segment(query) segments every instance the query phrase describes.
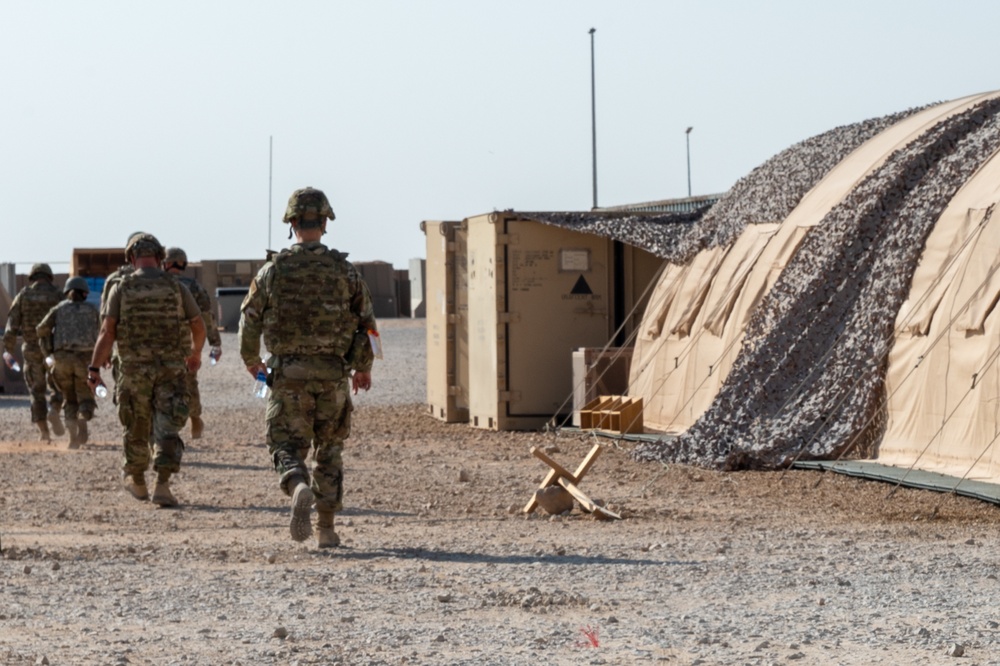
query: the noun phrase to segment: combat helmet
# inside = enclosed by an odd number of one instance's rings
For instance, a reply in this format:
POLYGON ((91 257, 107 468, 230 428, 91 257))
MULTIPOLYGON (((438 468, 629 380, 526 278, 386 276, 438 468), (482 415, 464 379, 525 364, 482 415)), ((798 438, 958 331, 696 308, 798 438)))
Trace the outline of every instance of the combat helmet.
POLYGON ((29 280, 35 280, 42 276, 46 276, 50 281, 54 280, 54 274, 50 266, 46 263, 36 263, 32 265, 29 274, 29 280))
POLYGON ((176 264, 178 268, 183 269, 187 266, 188 260, 186 253, 183 249, 176 247, 170 247, 165 249, 165 255, 163 261, 164 265, 168 266, 172 264, 176 264))
POLYGON ((131 262, 134 257, 149 256, 154 256, 160 263, 164 258, 164 249, 161 243, 151 234, 143 232, 136 232, 129 237, 125 252, 126 259, 131 262))
POLYGON ((306 187, 294 191, 290 197, 283 220, 286 224, 294 222, 301 228, 312 228, 319 227, 324 219, 335 220, 335 215, 325 194, 320 190, 310 187, 306 187))
POLYGON ((80 276, 74 276, 67 280, 63 288, 63 293, 65 294, 73 290, 78 290, 86 294, 88 294, 90 290, 89 285, 86 279, 80 276))

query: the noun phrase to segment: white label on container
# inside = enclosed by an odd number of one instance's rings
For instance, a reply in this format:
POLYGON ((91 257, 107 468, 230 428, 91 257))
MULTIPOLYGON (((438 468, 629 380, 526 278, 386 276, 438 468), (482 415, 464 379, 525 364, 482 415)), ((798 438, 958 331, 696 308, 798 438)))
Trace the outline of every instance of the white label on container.
POLYGON ((590 251, 587 249, 562 249, 560 252, 560 259, 559 270, 565 272, 581 272, 590 271, 590 251))

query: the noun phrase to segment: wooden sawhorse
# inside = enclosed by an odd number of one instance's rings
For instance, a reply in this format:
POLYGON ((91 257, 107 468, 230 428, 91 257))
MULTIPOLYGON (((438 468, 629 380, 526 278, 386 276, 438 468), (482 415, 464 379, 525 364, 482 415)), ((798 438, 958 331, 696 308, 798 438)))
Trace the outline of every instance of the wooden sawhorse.
MULTIPOLYGON (((550 457, 538 447, 530 447, 531 454, 543 461, 551 468, 538 489, 544 489, 550 486, 559 485, 569 493, 587 511, 600 518, 609 519, 620 519, 621 516, 593 502, 578 486, 582 479, 592 466, 602 451, 600 444, 595 444, 575 471, 571 473, 550 457)), ((532 513, 538 505, 534 495, 522 511, 526 513, 532 513)))

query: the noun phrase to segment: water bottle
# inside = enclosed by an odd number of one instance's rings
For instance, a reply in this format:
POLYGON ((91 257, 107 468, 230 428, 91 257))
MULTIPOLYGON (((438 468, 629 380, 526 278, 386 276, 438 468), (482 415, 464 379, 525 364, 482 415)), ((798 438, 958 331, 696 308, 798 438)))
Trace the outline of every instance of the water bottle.
POLYGON ((212 346, 209 356, 210 360, 210 365, 216 365, 221 355, 221 348, 217 346, 212 346))
POLYGON ((267 378, 266 372, 263 370, 257 371, 256 377, 254 393, 255 396, 262 399, 266 398, 268 389, 266 382, 267 378))
POLYGON ((21 366, 13 356, 13 355, 5 351, 3 354, 3 359, 14 372, 21 372, 21 366))
POLYGON ((95 389, 95 393, 97 397, 102 399, 107 397, 108 393, 108 390, 105 384, 102 381, 95 389))

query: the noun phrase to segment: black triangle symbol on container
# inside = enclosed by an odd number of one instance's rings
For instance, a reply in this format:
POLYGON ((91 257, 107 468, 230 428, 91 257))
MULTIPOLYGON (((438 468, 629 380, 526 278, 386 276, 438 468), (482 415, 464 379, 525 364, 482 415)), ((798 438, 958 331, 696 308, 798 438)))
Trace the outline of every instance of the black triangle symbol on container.
POLYGON ((583 275, 581 275, 575 284, 571 291, 571 294, 583 294, 592 295, 593 293, 591 289, 585 279, 583 275))

